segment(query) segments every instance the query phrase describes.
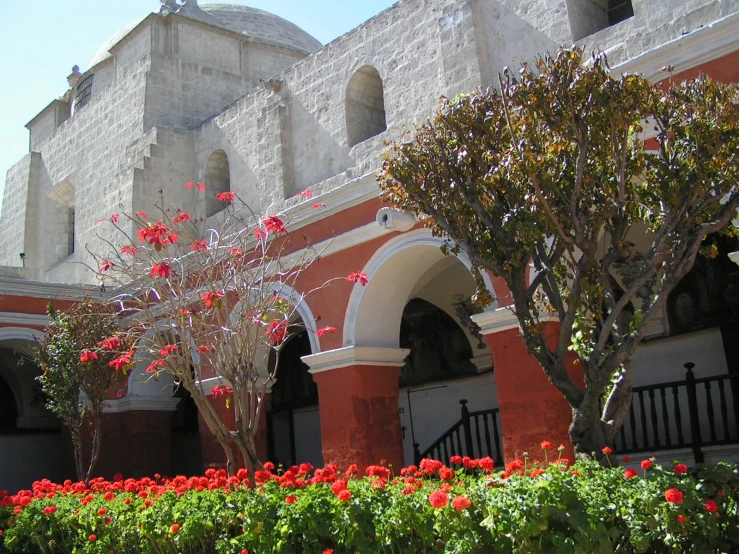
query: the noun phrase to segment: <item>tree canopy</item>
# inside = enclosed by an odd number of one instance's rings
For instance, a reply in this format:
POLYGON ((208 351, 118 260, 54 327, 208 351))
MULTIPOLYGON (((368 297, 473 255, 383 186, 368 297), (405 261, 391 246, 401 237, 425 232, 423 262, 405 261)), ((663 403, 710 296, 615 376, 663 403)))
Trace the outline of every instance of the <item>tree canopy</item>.
POLYGON ((736 86, 717 83, 706 77, 680 82, 653 83, 637 74, 612 75, 602 54, 586 60, 581 50, 564 50, 537 60, 535 69, 524 65, 517 76, 507 69, 500 78, 499 87, 444 101, 434 117, 388 149, 378 178, 386 200, 403 209, 430 216, 426 221, 437 236, 448 236, 450 251, 464 251, 479 270, 487 270, 503 279, 511 293, 524 342, 574 410, 570 436, 579 454, 588 454, 611 442, 629 410, 631 393, 629 362, 650 320, 663 309, 668 295, 691 268, 709 233, 727 231, 739 205, 739 99, 736 86), (581 384, 566 371, 565 358, 572 348, 577 353, 585 381, 581 384), (558 344, 548 344, 542 332, 542 323, 552 318, 559 321, 558 344), (597 405, 604 394, 607 398, 601 411, 597 405))

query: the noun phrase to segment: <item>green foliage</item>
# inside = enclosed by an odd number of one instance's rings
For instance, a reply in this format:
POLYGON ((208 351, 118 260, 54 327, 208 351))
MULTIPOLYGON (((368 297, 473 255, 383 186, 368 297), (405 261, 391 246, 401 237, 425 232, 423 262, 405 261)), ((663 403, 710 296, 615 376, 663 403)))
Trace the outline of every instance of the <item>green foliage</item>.
POLYGON ((336 477, 326 482, 316 478, 257 473, 257 485, 245 478, 226 478, 225 472, 171 482, 158 480, 93 481, 88 489, 37 483, 34 491, 44 493, 19 510, 0 498, 0 552, 160 553, 171 552, 278 554, 319 553, 332 549, 335 554, 446 552, 451 553, 507 553, 736 552, 739 547, 739 468, 725 464, 694 468, 679 476, 671 467, 654 466, 642 476, 627 478, 622 467, 607 468, 586 460, 569 467, 560 461, 543 470, 533 465, 524 471, 485 473, 458 467, 455 475, 443 481, 437 473, 410 472, 399 478, 351 478, 346 485, 352 496, 343 502, 335 493, 336 477), (440 507, 431 506, 430 494, 445 489, 449 501, 440 507), (675 487, 683 493, 681 505, 668 503, 664 492, 675 487), (459 495, 469 500, 470 505, 457 511, 450 501, 459 495), (707 500, 717 503, 715 511, 707 510, 707 500), (49 505, 58 508, 54 513, 43 513, 49 505))
MULTIPOLYGON (((57 311, 50 301, 46 310, 51 321, 43 340, 39 343, 35 353, 43 372, 38 379, 42 386, 47 408, 57 415, 70 430, 75 448, 75 456, 78 468, 78 477, 83 478, 84 474, 80 474, 82 449, 82 429, 87 419, 93 423, 93 434, 97 436, 97 429, 103 410, 103 404, 115 386, 123 386, 126 372, 116 370, 108 364, 131 344, 126 338, 120 339, 113 350, 101 347, 99 342, 114 336, 119 330, 116 316, 111 309, 90 301, 82 301, 65 312, 57 311), (94 354, 94 358, 82 363, 81 357, 84 352, 94 354)), ((87 456, 93 463, 97 453, 93 444, 93 452, 87 456)))

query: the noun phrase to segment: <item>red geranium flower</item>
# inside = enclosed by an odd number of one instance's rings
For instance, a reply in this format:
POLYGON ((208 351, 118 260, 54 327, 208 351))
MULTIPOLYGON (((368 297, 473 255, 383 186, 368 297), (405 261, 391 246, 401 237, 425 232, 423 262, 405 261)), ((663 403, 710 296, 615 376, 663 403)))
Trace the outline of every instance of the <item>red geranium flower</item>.
POLYGON ((94 534, 92 534, 88 537, 90 542, 93 542, 97 540, 97 536, 94 534))
POLYGON ((647 459, 645 460, 643 460, 640 464, 641 468, 646 471, 647 470, 651 468, 652 468, 653 464, 651 460, 647 459))
POLYGON ((233 192, 229 191, 225 192, 216 194, 216 198, 220 201, 225 202, 234 202, 235 198, 235 196, 233 192))
POLYGON ((440 490, 436 490, 429 495, 429 501, 432 506, 437 509, 442 508, 446 506, 448 502, 448 497, 446 493, 440 490))
POLYGON ((705 500, 704 503, 705 509, 709 512, 714 513, 716 512, 718 508, 717 503, 713 500, 708 499, 710 500, 705 500))
POLYGON ((678 505, 682 503, 683 499, 683 494, 678 488, 672 488, 665 491, 665 498, 668 503, 676 504, 678 505))
POLYGON ((328 327, 324 327, 317 330, 316 333, 319 338, 322 337, 327 334, 336 331, 336 327, 330 326, 328 327))
POLYGON ((552 445, 550 441, 542 441, 541 444, 541 448, 545 450, 548 450, 552 448, 552 445))
POLYGON ((609 447, 607 446, 602 449, 603 454, 607 455, 605 456, 612 454, 613 452, 613 450, 609 447))
POLYGON ((85 350, 81 353, 80 358, 80 362, 85 363, 91 362, 95 360, 99 359, 99 357, 97 353, 93 351, 89 350, 85 350))
POLYGON ((360 271, 356 271, 345 278, 350 282, 359 282, 364 287, 368 282, 368 278, 367 274, 361 273, 360 271))
POLYGON ((627 456, 624 456, 622 459, 624 463, 627 463, 631 461, 631 458, 627 456))
POLYGON ((452 505, 455 510, 460 511, 470 508, 471 504, 470 500, 466 497, 462 495, 457 495, 452 501, 452 505))
POLYGON ((686 464, 680 463, 675 465, 673 469, 675 474, 678 475, 682 475, 688 472, 688 467, 686 464))
POLYGON ((168 264, 163 262, 153 265, 150 271, 150 276, 154 277, 160 276, 158 277, 168 278, 171 274, 171 266, 168 264))
POLYGON ((176 534, 180 529, 180 525, 179 525, 175 523, 171 525, 170 529, 173 534, 176 534))
POLYGON ((681 514, 677 516, 677 520, 680 524, 684 524, 686 522, 686 518, 684 517, 685 516, 681 514))
POLYGON ((632 468, 629 468, 624 471, 624 477, 628 479, 632 478, 637 476, 637 471, 632 468))
POLYGON ((462 463, 462 457, 458 455, 455 455, 450 458, 450 463, 453 464, 458 465, 462 463))
POLYGON ((337 496, 340 501, 345 503, 346 502, 351 498, 352 494, 348 489, 343 489, 345 490, 340 491, 337 496))
POLYGON ((292 504, 296 502, 297 498, 295 495, 290 495, 285 498, 285 502, 288 504, 292 504))
POLYGON ((46 515, 50 515, 56 512, 58 508, 56 507, 58 506, 50 505, 52 506, 48 506, 43 509, 43 514, 46 515))

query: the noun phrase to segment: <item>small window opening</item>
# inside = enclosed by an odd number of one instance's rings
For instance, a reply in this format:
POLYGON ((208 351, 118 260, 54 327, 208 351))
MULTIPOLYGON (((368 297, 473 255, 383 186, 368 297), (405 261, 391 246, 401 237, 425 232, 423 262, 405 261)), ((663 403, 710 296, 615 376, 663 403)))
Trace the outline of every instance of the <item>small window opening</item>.
POLYGON ((209 217, 223 210, 229 203, 216 199, 216 195, 230 191, 230 168, 228 158, 226 154, 223 150, 218 150, 212 154, 207 163, 204 181, 206 186, 206 217, 209 217))
POLYGON ((608 0, 608 7, 607 11, 608 21, 608 25, 610 26, 614 25, 634 16, 633 6, 631 0, 608 0))
POLYGON ((91 96, 93 80, 94 75, 91 74, 87 77, 78 85, 74 105, 75 111, 80 109, 89 103, 91 96))
POLYGON ((386 118, 384 104, 383 82, 377 70, 371 66, 364 66, 353 75, 349 82, 346 95, 346 119, 348 142, 350 147, 355 145, 381 133, 386 130, 386 118))
POLYGON ((75 211, 74 207, 69 207, 67 214, 68 241, 68 255, 72 255, 75 251, 75 211))

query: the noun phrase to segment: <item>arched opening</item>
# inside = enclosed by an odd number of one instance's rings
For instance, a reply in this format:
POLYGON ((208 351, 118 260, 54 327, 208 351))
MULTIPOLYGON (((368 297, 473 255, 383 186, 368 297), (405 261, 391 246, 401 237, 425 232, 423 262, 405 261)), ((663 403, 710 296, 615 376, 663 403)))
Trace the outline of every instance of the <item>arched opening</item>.
POLYGON ((200 475, 203 470, 202 449, 198 410, 192 395, 184 386, 176 384, 173 397, 179 399, 176 409, 172 414, 171 424, 172 442, 172 457, 171 466, 173 475, 183 475, 187 476, 200 475))
MULTIPOLYGON (((314 467, 323 467, 323 458, 320 425, 318 390, 307 365, 300 358, 311 354, 311 344, 307 330, 297 325, 291 331, 292 335, 281 348, 276 378, 271 390, 268 408, 268 444, 270 460, 286 467, 309 461, 314 467)), ((270 351, 268 363, 270 372, 274 370, 277 358, 274 351, 270 351)))
POLYGON ((17 425, 18 412, 18 408, 15 396, 8 382, 0 374, 0 431, 10 429, 15 429, 17 425))
POLYGON ((218 199, 215 195, 231 191, 230 178, 230 168, 227 154, 222 150, 216 150, 210 157, 207 164, 204 180, 206 187, 206 217, 210 217, 223 210, 228 204, 218 199))
POLYGON ((362 66, 351 78, 348 85, 346 95, 346 120, 348 143, 350 147, 386 131, 386 118, 385 113, 383 83, 378 71, 373 66, 362 66))

